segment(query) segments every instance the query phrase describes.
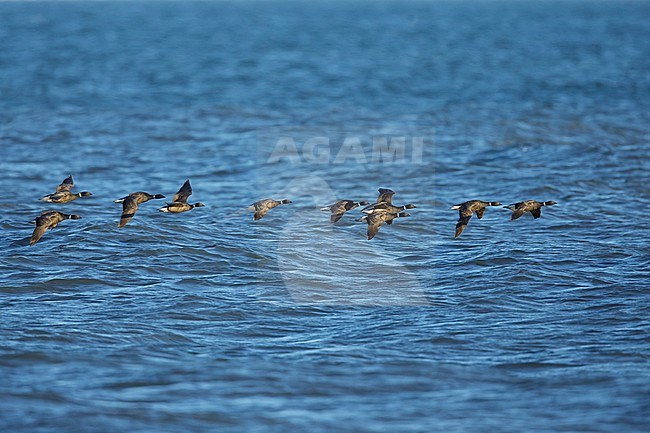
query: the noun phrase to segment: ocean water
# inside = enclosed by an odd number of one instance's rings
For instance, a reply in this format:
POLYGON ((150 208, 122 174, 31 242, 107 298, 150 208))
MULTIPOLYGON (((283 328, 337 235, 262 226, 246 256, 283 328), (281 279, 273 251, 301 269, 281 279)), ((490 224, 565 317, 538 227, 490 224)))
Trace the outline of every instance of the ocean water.
POLYGON ((228 2, 0 2, 0 120, 2 211, 0 218, 0 431, 12 432, 642 432, 650 426, 650 231, 648 227, 650 154, 650 3, 642 1, 281 2, 276 0, 228 2), (332 227, 319 208, 339 198, 374 200, 379 186, 395 189, 394 203, 414 203, 418 207, 367 242, 357 208, 332 227), (207 205, 178 216, 156 212, 163 199, 143 204, 129 225, 117 230, 121 207, 112 200, 139 190, 172 196, 188 177, 195 191, 190 199, 207 205), (558 201, 535 221, 529 215, 511 223, 506 209, 490 207, 481 221, 473 218, 459 239, 452 239, 458 214, 448 207, 472 198, 510 203, 526 199, 558 201), (50 208, 81 215, 83 219, 63 222, 30 248, 31 219, 50 208), (37 200, 72 173, 77 191, 90 190, 94 196, 57 207, 37 200), (266 196, 293 200, 254 223, 246 205, 266 196))

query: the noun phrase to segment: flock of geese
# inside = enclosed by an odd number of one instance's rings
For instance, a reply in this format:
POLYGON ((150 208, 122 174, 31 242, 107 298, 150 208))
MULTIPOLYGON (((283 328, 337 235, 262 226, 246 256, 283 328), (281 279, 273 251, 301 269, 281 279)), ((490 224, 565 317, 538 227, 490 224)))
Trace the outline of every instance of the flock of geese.
MULTIPOLYGON (((417 208, 412 202, 401 206, 393 205, 392 200, 395 191, 385 188, 380 188, 378 197, 375 203, 364 201, 340 200, 320 210, 330 212, 330 223, 335 223, 341 219, 345 213, 360 206, 365 206, 360 210, 364 215, 355 221, 367 223, 367 240, 373 239, 383 224, 391 225, 396 218, 410 217, 406 210, 417 208)), ((458 238, 474 214, 480 220, 488 206, 501 206, 500 202, 490 202, 478 200, 471 200, 450 207, 454 210, 458 210, 459 216, 454 237, 458 238)), ((31 222, 36 225, 30 240, 30 247, 38 242, 46 231, 54 228, 62 221, 68 219, 80 219, 80 215, 70 214, 52 210, 43 212, 31 222)), ((123 204, 118 228, 124 227, 134 216, 139 205, 153 199, 162 199, 166 197, 161 194, 151 194, 144 192, 134 192, 113 202, 123 204)), ((186 201, 193 192, 188 178, 169 203, 167 203, 158 211, 170 213, 182 213, 205 205, 199 202, 191 204, 186 201)), ((41 198, 45 202, 58 204, 70 202, 78 198, 91 196, 91 192, 85 191, 74 193, 70 191, 74 186, 72 176, 68 176, 52 193, 41 198)), ((516 220, 529 211, 535 219, 541 217, 541 207, 557 204, 553 201, 540 202, 533 200, 526 200, 503 207, 512 211, 510 220, 516 220)), ((287 199, 280 200, 264 199, 251 204, 248 209, 254 212, 253 219, 257 221, 278 205, 293 203, 287 199)))

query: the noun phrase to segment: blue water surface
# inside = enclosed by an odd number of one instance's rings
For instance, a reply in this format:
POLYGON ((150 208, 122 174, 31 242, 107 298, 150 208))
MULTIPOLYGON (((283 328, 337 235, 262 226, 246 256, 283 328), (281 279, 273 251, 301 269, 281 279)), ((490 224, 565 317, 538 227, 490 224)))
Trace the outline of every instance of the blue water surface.
POLYGON ((0 430, 10 432, 643 432, 650 426, 650 262, 648 216, 650 200, 650 3, 643 1, 397 1, 307 2, 269 1, 193 2, 0 2, 0 120, 2 213, 0 217, 0 430), (375 201, 378 187, 395 189, 394 203, 418 206, 367 242, 357 208, 332 227, 321 207, 340 198, 375 201), (117 228, 121 207, 112 201, 136 190, 172 196, 188 177, 195 191, 190 199, 207 205, 178 216, 156 212, 165 200, 144 203, 128 226, 117 228), (507 203, 530 199, 558 201, 536 220, 529 215, 510 223, 507 209, 490 208, 454 241, 457 213, 448 207, 472 198, 507 203), (81 215, 81 220, 65 221, 30 248, 31 219, 50 208, 81 215), (38 201, 68 175, 74 175, 75 191, 91 191, 94 196, 58 206, 38 201), (265 197, 292 199, 255 223, 245 207, 265 197))

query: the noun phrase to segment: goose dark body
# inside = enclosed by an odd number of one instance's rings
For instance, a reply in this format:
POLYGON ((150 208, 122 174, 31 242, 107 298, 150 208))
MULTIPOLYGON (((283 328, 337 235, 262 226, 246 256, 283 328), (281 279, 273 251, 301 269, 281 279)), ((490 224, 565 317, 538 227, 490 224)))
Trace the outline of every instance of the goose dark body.
POLYGON ((116 203, 122 203, 123 207, 122 213, 117 227, 120 228, 127 224, 135 214, 139 205, 153 199, 161 199, 166 197, 164 195, 158 194, 153 195, 146 192, 135 192, 124 197, 114 201, 116 203))
POLYGON ((83 191, 78 193, 72 193, 70 190, 75 186, 71 175, 66 178, 62 182, 62 183, 57 186, 54 193, 44 196, 40 200, 45 202, 61 204, 62 203, 66 203, 77 199, 77 198, 90 196, 93 194, 87 191, 83 191))
POLYGON ((405 212, 396 213, 384 212, 377 212, 366 215, 356 220, 362 222, 366 222, 368 226, 367 229, 367 239, 369 240, 373 239, 378 232, 380 227, 383 223, 390 224, 396 218, 401 218, 410 216, 411 215, 405 212))
MULTIPOLYGON (((395 193, 393 190, 385 188, 379 188, 379 194, 376 203, 369 205, 362 209, 362 212, 369 215, 375 213, 384 213, 386 212, 396 214, 406 210, 416 208, 414 204, 410 203, 402 206, 396 206, 392 204, 392 198, 395 193)), ((392 224, 392 219, 386 221, 387 224, 392 224)))
POLYGON ((164 206, 158 210, 162 212, 174 213, 178 213, 185 212, 197 207, 202 207, 205 205, 203 203, 199 202, 192 204, 187 203, 187 200, 192 193, 191 185, 189 179, 188 179, 173 197, 172 202, 164 205, 164 206))
POLYGON ((541 208, 545 206, 551 206, 557 204, 556 202, 552 201, 548 201, 540 202, 533 200, 525 200, 527 201, 518 202, 504 207, 512 211, 512 214, 510 220, 515 220, 519 218, 527 212, 530 212, 535 220, 541 217, 541 208))
POLYGON ((264 199, 256 202, 250 205, 249 209, 254 211, 253 219, 258 220, 262 218, 268 211, 282 204, 287 204, 292 203, 291 200, 285 199, 276 201, 272 199, 264 199))
POLYGON ((357 202, 352 200, 340 200, 335 203, 322 208, 321 207, 321 211, 331 211, 330 223, 335 223, 340 220, 344 213, 355 208, 360 206, 364 206, 370 203, 366 201, 361 201, 357 202))
POLYGON ((454 238, 458 238, 469 222, 473 214, 476 214, 478 219, 482 219, 487 206, 499 206, 502 204, 498 202, 489 202, 478 200, 471 200, 452 206, 451 209, 459 211, 459 218, 457 224, 454 238))
POLYGON ((53 211, 45 211, 32 222, 36 225, 32 234, 29 245, 31 246, 38 242, 46 231, 53 229, 62 221, 68 219, 80 219, 81 217, 77 215, 64 213, 51 210, 53 211))

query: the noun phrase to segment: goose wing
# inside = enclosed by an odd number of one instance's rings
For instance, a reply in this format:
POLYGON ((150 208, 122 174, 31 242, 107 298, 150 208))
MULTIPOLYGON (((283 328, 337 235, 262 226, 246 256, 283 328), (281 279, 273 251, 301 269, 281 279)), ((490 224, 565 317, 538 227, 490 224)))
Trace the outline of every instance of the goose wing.
POLYGON ((32 245, 39 241, 45 232, 48 228, 48 226, 41 224, 39 225, 37 221, 37 224, 33 231, 30 241, 29 245, 31 246, 32 245))
POLYGON ((258 220, 260 219, 267 213, 268 209, 260 209, 255 212, 253 216, 254 220, 258 220))
POLYGON ((128 223, 135 214, 138 208, 138 203, 137 198, 131 195, 126 197, 122 203, 123 207, 123 210, 120 218, 120 222, 118 224, 118 228, 122 227, 128 223))
POLYGON ((55 192, 56 193, 64 191, 69 191, 74 185, 74 183, 71 175, 64 179, 61 184, 56 187, 55 192))
POLYGON ((331 213, 330 219, 330 223, 335 223, 340 220, 347 210, 349 210, 349 205, 350 201, 346 200, 341 200, 336 203, 330 206, 331 213))
MULTIPOLYGON (((466 206, 462 206, 459 212, 459 218, 456 225, 455 238, 458 238, 462 232, 468 224, 472 216, 472 210, 466 206)), ((477 215, 478 217, 478 210, 477 215)), ((482 217, 482 212, 481 215, 482 217)))
POLYGON ((510 219, 513 220, 515 220, 521 217, 527 210, 527 209, 520 208, 515 210, 514 210, 512 214, 510 219))
POLYGON ((332 215, 330 217, 330 223, 335 223, 341 219, 345 212, 346 211, 338 211, 340 212, 332 213, 332 215))
POLYGON ((173 202, 179 202, 186 203, 188 198, 192 193, 192 190, 189 179, 185 181, 185 182, 175 195, 173 196, 172 201, 173 202))
POLYGON ((378 190, 379 194, 377 199, 377 203, 385 202, 389 204, 392 204, 392 197, 395 193, 393 190, 385 188, 381 188, 378 190))
POLYGON ((378 232, 381 225, 381 222, 377 222, 371 223, 369 221, 367 231, 367 240, 369 240, 373 239, 378 232))
POLYGON ((471 219, 471 215, 469 216, 463 217, 461 216, 458 221, 456 225, 456 229, 455 233, 454 238, 458 238, 468 224, 470 219, 471 219))
POLYGON ((381 225, 385 220, 385 215, 378 215, 372 214, 367 216, 366 220, 368 225, 367 230, 367 239, 370 240, 375 237, 378 232, 381 225))
POLYGON ((43 211, 40 216, 35 219, 36 226, 33 231, 30 241, 30 246, 34 244, 40 240, 46 230, 54 228, 63 218, 61 214, 55 211, 43 211))

